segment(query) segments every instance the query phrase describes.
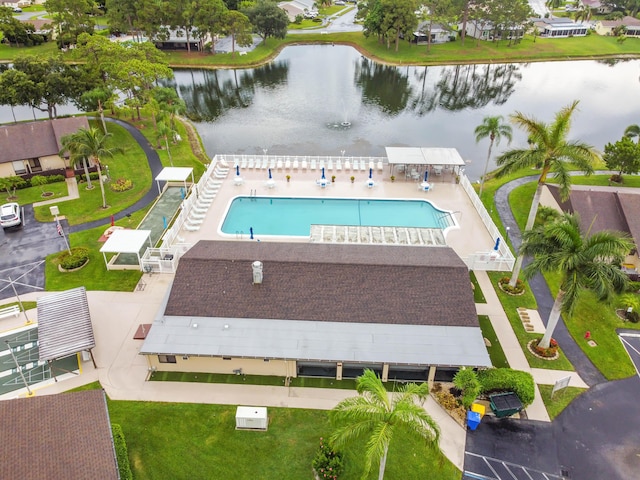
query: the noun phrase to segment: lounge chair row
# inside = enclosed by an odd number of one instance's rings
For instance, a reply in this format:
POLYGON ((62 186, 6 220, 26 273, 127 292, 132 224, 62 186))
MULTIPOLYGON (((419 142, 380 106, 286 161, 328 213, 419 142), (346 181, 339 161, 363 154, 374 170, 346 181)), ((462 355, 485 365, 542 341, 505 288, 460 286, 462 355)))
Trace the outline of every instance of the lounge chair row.
POLYGON ((364 171, 370 169, 382 171, 384 167, 383 161, 367 161, 363 159, 344 159, 331 160, 317 159, 313 158, 309 160, 305 159, 299 160, 297 158, 293 160, 288 159, 286 160, 266 157, 260 158, 249 157, 238 160, 234 163, 234 168, 238 166, 241 169, 251 169, 294 170, 309 170, 324 169, 330 171, 334 170, 339 171, 343 170, 364 171))

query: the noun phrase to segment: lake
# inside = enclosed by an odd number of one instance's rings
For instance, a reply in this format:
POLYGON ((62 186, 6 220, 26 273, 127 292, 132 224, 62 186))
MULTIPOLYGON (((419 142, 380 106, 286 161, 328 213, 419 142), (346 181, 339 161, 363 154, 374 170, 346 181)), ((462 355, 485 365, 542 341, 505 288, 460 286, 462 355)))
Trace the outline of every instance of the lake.
MULTIPOLYGON (((510 115, 517 110, 548 122, 558 110, 575 99, 580 100, 579 110, 575 115, 570 137, 588 142, 601 150, 607 142, 619 140, 628 124, 640 123, 640 61, 585 61, 422 67, 397 67, 378 64, 362 56, 350 46, 288 46, 269 64, 254 69, 220 70, 185 69, 175 71, 174 85, 186 103, 208 153, 262 154, 266 148, 268 154, 323 155, 384 156, 384 146, 411 146, 456 147, 467 162, 466 172, 473 180, 482 175, 489 139, 476 144, 473 131, 486 115, 510 115)), ((526 146, 526 136, 515 130, 512 146, 526 146)), ((0 107, 0 121, 11 122, 10 108, 0 107)), ((25 119, 32 118, 30 109, 17 108, 17 117, 25 119)), ((72 107, 60 107, 59 113, 73 113, 72 107)), ((494 150, 498 153, 508 147, 504 141, 494 150)))

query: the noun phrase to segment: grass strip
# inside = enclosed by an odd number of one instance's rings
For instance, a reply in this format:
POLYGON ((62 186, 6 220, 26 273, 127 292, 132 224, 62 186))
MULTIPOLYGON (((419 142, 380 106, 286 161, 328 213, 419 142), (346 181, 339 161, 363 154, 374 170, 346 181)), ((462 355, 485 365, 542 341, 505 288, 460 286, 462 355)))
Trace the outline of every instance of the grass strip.
POLYGON ((587 391, 587 389, 576 387, 567 387, 554 394, 553 399, 551 397, 551 393, 553 389, 553 385, 538 385, 541 396, 551 420, 555 419, 573 400, 583 393, 587 391))
POLYGON ((478 318, 483 337, 489 340, 491 344, 487 349, 493 366, 497 368, 510 368, 508 361, 493 327, 488 316, 484 315, 479 315, 478 318))

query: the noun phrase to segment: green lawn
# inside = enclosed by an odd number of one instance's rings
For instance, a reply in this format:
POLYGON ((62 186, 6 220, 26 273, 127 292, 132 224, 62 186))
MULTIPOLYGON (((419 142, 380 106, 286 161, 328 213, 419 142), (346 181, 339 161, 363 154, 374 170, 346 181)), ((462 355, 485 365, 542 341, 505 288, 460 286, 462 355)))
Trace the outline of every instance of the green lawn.
MULTIPOLYGON (((83 269, 73 272, 60 272, 57 267, 56 258, 59 254, 54 254, 47 256, 45 264, 45 290, 50 291, 61 291, 81 286, 85 286, 87 290, 116 291, 133 291, 142 275, 141 271, 107 271, 102 254, 98 251, 104 244, 98 241, 106 228, 105 226, 71 234, 68 241, 72 247, 83 246, 89 248, 90 261, 83 269)), ((134 213, 131 217, 120 220, 115 224, 129 228, 134 228, 142 219, 147 210, 134 213)))
POLYGON ((551 394, 553 387, 552 385, 538 385, 542 399, 544 403, 551 420, 555 419, 573 400, 581 394, 587 391, 586 389, 575 387, 568 387, 556 393, 551 400, 551 394))
MULTIPOLYGON (((580 347, 607 379, 617 379, 629 377, 635 374, 634 368, 616 333, 616 328, 627 328, 640 329, 640 325, 622 321, 615 313, 615 301, 610 305, 598 301, 592 293, 586 292, 580 296, 574 314, 571 318, 563 318, 570 333, 580 347), (591 337, 599 346, 590 348, 584 337, 586 331, 591 331, 591 337)), ((514 189, 509 199, 512 210, 521 228, 524 226, 535 188, 535 181, 514 189)), ((601 185, 608 185, 608 175, 594 175, 590 176, 571 177, 574 184, 601 185)), ((545 274, 545 278, 553 295, 557 293, 559 287, 560 277, 556 275, 545 274)), ((625 176, 625 186, 640 186, 640 178, 625 176)))
POLYGON ((508 41, 478 43, 473 39, 467 38, 463 47, 460 39, 444 44, 432 45, 430 51, 423 45, 417 46, 401 40, 397 53, 393 43, 389 49, 374 36, 366 38, 359 32, 344 32, 325 34, 319 32, 289 35, 284 40, 269 38, 266 46, 261 44, 253 51, 244 56, 225 54, 211 54, 176 52, 169 53, 169 64, 176 66, 227 66, 231 65, 245 67, 262 63, 273 57, 285 46, 299 44, 345 44, 354 46, 372 59, 394 64, 407 65, 454 64, 539 61, 550 60, 591 59, 609 56, 632 55, 640 55, 640 39, 629 38, 621 44, 613 37, 604 37, 596 35, 563 39, 562 40, 537 38, 534 43, 533 36, 527 36, 517 45, 508 46, 508 41))
MULTIPOLYGON (((22 301, 22 310, 26 311, 27 310, 33 309, 37 307, 37 302, 33 301, 22 301)), ((16 305, 20 306, 19 305, 18 301, 4 304, 0 304, 0 309, 2 309, 16 305)))
POLYGON ((494 329, 488 316, 484 315, 480 315, 478 318, 483 337, 489 340, 491 344, 491 347, 486 347, 488 352, 493 366, 497 368, 509 368, 509 363, 499 341, 494 329))
MULTIPOLYGON (((564 370, 575 370, 560 348, 560 357, 556 360, 551 361, 539 358, 530 353, 527 347, 528 342, 536 338, 541 338, 542 334, 537 334, 526 332, 517 312, 517 308, 522 307, 532 309, 537 309, 537 305, 534 296, 528 288, 523 295, 517 296, 508 295, 496 287, 496 292, 513 329, 516 335, 529 364, 533 368, 540 368, 564 370)), ((506 274, 503 272, 488 272, 493 285, 496 286, 499 280, 506 274)))
POLYGON ((483 293, 481 288, 478 283, 475 275, 472 270, 471 272, 470 270, 470 276, 471 282, 473 286, 474 302, 477 303, 486 303, 486 300, 483 293))
POLYGON ((7 195, 6 190, 2 190, 2 195, 8 201, 13 201, 17 202, 21 205, 31 204, 31 203, 63 197, 68 195, 68 190, 66 182, 62 181, 45 185, 41 187, 30 187, 16 190, 16 197, 18 198, 10 199, 7 195), (54 195, 43 196, 43 191, 54 195))
MULTIPOLYGON (((143 151, 126 130, 118 125, 108 123, 107 128, 112 135, 111 146, 124 146, 124 152, 115 154, 112 158, 102 158, 103 164, 108 165, 112 181, 122 178, 133 180, 133 188, 124 192, 114 192, 109 187, 109 183, 105 183, 105 193, 108 209, 102 209, 102 198, 98 180, 92 182, 95 188, 86 191, 86 182, 80 182, 78 186, 80 198, 59 204, 61 214, 65 216, 71 225, 76 225, 99 219, 106 218, 113 214, 117 213, 133 204, 143 196, 152 186, 151 173, 146 156, 143 151)), ((35 207, 35 214, 38 221, 48 222, 53 220, 48 206, 35 207)))
MULTIPOLYGON (((130 463, 136 480, 170 478, 174 480, 221 479, 237 480, 256 479, 266 480, 297 479, 311 479, 311 461, 318 446, 320 437, 327 437, 331 432, 327 411, 299 409, 269 408, 269 429, 265 432, 235 431, 235 406, 119 401, 108 400, 110 420, 122 426, 129 452, 130 463)), ((419 442, 400 433, 394 437, 389 453, 386 478, 447 480, 460 479, 461 474, 442 454, 425 449, 419 442)), ((346 450, 346 471, 343 480, 355 480, 360 479, 363 465, 362 447, 346 450)), ((377 472, 372 472, 368 479, 377 479, 377 472)))

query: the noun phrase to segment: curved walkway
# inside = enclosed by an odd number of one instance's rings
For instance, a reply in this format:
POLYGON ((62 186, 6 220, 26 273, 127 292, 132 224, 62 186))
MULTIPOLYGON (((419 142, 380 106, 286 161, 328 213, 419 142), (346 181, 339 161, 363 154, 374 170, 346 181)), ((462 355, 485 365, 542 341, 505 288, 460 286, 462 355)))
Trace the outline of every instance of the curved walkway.
MULTIPOLYGON (((126 122, 120 120, 105 117, 105 121, 114 123, 126 129, 136 141, 142 149, 146 155, 151 172, 152 183, 149 189, 144 196, 132 205, 121 211, 113 215, 115 220, 119 220, 153 203, 158 196, 153 187, 153 179, 159 174, 163 167, 158 154, 143 134, 134 126, 126 122)), ((109 216, 104 218, 81 224, 72 226, 68 229, 72 233, 86 230, 105 225, 110 224, 111 218, 109 216)))
MULTIPOLYGON (((605 378, 593 364, 578 345, 568 331, 562 317, 555 330, 554 335, 566 356, 570 361, 581 378, 590 386, 605 382, 605 378)), ((509 228, 509 238, 515 250, 519 249, 521 242, 521 233, 511 210, 508 199, 511 192, 518 187, 537 180, 539 176, 529 176, 519 178, 507 183, 498 189, 495 196, 495 205, 504 226, 509 228)), ((537 274, 528 282, 537 302, 539 313, 545 324, 549 316, 554 302, 554 298, 551 293, 545 280, 542 275, 537 274)), ((527 258, 522 264, 527 264, 527 258)))

